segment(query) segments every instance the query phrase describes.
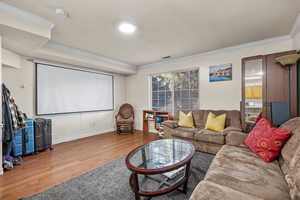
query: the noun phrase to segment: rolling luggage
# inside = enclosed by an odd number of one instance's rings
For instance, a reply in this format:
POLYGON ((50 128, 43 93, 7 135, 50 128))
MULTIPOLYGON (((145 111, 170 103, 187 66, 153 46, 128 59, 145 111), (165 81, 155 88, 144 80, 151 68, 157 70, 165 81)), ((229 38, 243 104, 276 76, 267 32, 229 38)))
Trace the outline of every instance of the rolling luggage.
POLYGON ((13 156, 19 156, 31 154, 35 152, 34 130, 34 122, 32 119, 28 119, 27 121, 26 119, 26 124, 25 128, 22 128, 18 130, 13 133, 13 146, 12 150, 13 156))
POLYGON ((51 151, 52 149, 52 124, 51 119, 36 118, 35 121, 35 151, 38 152, 43 151, 49 148, 51 151))

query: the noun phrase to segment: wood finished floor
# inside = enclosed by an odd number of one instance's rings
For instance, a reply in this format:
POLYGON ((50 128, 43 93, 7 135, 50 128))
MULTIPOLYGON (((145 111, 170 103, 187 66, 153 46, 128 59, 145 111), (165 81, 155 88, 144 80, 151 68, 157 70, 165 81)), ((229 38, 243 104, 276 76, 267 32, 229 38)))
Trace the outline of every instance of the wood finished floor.
POLYGON ((0 200, 14 200, 23 197, 39 193, 49 188, 78 176, 91 170, 99 167, 129 153, 133 148, 157 139, 156 135, 151 133, 147 134, 137 131, 137 133, 125 135, 118 135, 114 133, 109 133, 90 137, 55 145, 53 151, 48 151, 35 155, 27 156, 23 158, 24 163, 20 166, 16 166, 13 170, 5 172, 3 176, 0 176, 0 200))

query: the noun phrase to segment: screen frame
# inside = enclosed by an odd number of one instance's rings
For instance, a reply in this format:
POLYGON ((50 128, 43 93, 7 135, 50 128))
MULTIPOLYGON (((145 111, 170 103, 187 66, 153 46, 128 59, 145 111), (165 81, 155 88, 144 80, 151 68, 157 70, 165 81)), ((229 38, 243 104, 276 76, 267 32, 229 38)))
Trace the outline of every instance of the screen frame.
POLYGON ((36 62, 35 63, 35 112, 36 116, 40 116, 59 115, 67 114, 86 113, 93 112, 110 111, 114 111, 115 109, 114 89, 114 76, 111 74, 92 71, 81 69, 69 67, 55 65, 46 63, 36 62), (61 68, 69 70, 85 72, 91 73, 104 75, 111 76, 112 78, 112 109, 98 110, 77 111, 75 112, 63 112, 53 113, 49 113, 43 114, 45 113, 39 113, 38 106, 38 100, 39 102, 38 95, 38 67, 39 63, 41 65, 46 65, 50 67, 57 68, 61 68))

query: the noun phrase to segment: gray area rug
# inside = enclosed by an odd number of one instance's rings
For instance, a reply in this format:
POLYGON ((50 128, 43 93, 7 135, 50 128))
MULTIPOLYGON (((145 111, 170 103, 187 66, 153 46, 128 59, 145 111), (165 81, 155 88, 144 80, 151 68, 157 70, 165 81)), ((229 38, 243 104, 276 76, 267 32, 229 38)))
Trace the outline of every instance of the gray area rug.
MULTIPOLYGON (((73 179, 49 189, 39 194, 24 198, 21 200, 131 200, 135 199, 134 194, 129 185, 129 178, 130 172, 127 168, 125 162, 125 157, 122 157, 114 161, 73 179)), ((152 199, 163 200, 187 200, 198 183, 203 179, 214 156, 206 153, 196 152, 196 153, 192 161, 192 173, 188 185, 188 193, 184 194, 178 191, 173 192, 162 196, 152 198, 152 199)))

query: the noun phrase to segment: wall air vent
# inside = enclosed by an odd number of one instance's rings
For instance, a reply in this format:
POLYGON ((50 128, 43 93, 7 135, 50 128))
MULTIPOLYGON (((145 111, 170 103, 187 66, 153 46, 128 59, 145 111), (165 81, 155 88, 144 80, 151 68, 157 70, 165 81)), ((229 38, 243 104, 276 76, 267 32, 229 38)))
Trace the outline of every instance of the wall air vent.
POLYGON ((166 56, 162 57, 162 59, 168 59, 172 57, 170 56, 166 56))

